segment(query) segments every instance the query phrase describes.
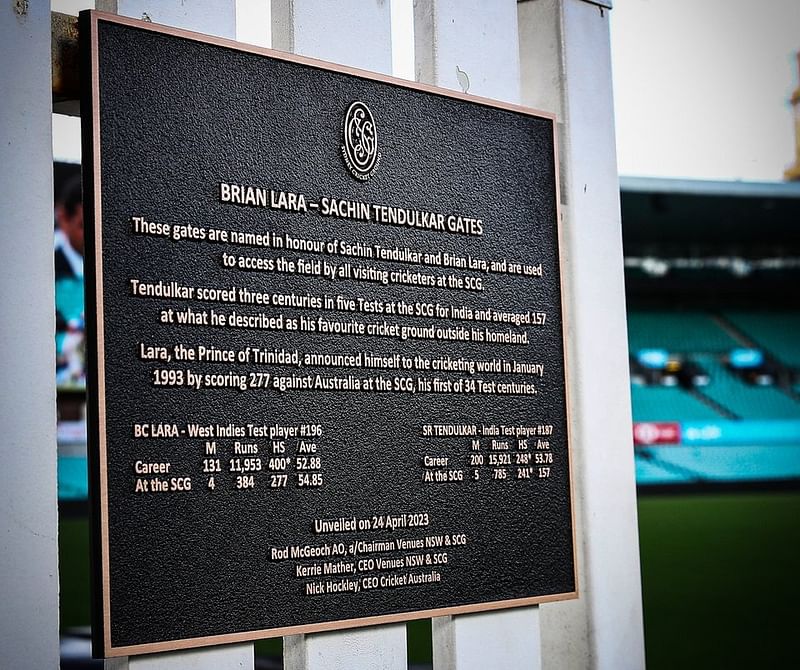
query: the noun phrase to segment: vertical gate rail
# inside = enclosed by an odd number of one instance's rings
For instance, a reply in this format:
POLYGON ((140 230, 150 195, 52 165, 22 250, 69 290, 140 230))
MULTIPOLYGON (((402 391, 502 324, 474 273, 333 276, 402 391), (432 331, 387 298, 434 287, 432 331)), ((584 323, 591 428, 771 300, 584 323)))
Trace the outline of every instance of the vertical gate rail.
POLYGON ((580 599, 542 606, 543 668, 581 668, 636 669, 645 667, 632 436, 618 177, 616 162, 609 37, 609 0, 527 0, 518 4, 523 104, 557 113, 561 164, 562 260, 566 268, 565 302, 568 356, 572 362, 568 386, 573 413, 571 430, 580 599))
MULTIPOLYGON (((517 8, 514 0, 415 0, 414 8, 415 70, 420 81, 441 87, 516 104, 520 104, 520 59, 517 36, 517 8)), ((539 608, 535 606, 502 611, 434 618, 432 626, 434 670, 481 670, 485 668, 500 670, 538 670, 541 666, 539 608)))
POLYGON ((50 2, 3 2, 0 6, 0 89, 4 98, 0 106, 0 322, 0 449, 3 458, 0 467, 0 668, 52 668, 58 666, 58 590, 55 371, 54 331, 55 327, 53 244, 53 182, 51 121, 50 2))
MULTIPOLYGON (((390 74, 392 65, 391 24, 390 2, 364 2, 360 0, 341 0, 334 3, 321 0, 272 0, 272 47, 278 49, 354 67, 390 74)), ((403 623, 334 632, 284 637, 284 670, 324 670, 336 668, 351 670, 406 670, 406 627, 403 623)))

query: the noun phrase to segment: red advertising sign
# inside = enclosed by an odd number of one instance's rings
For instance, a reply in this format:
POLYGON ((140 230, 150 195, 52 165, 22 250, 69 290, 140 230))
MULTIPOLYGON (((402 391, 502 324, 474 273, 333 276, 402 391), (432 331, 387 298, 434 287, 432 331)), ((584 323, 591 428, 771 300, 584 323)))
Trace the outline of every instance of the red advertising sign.
POLYGON ((633 424, 634 445, 639 446, 647 446, 657 444, 663 445, 668 444, 680 444, 681 440, 681 432, 680 423, 676 422, 641 422, 633 424))

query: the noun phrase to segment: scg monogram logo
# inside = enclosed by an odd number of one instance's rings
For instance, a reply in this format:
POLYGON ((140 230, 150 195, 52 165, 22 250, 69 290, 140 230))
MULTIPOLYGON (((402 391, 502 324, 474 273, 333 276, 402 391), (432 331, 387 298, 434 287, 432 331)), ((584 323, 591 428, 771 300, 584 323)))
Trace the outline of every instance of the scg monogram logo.
POLYGON ((363 102, 355 101, 349 107, 345 116, 343 131, 343 143, 341 149, 344 162, 353 176, 361 181, 365 181, 373 175, 379 166, 381 154, 378 150, 377 128, 371 111, 363 102))

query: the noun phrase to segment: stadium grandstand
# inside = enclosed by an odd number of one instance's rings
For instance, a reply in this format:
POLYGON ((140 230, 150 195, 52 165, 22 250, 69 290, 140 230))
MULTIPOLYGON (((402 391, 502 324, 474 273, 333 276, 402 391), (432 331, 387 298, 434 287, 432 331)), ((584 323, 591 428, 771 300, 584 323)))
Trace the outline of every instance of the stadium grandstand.
POLYGON ((798 482, 800 478, 800 308, 797 289, 800 278, 800 183, 706 182, 623 177, 621 191, 636 471, 639 486, 798 482))

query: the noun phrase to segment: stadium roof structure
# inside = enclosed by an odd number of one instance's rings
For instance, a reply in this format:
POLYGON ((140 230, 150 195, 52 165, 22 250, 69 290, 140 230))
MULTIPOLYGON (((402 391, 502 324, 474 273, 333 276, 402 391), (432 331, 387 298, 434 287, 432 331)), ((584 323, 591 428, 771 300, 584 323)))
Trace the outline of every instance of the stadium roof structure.
POLYGON ((687 180, 632 177, 621 177, 620 182, 627 297, 638 305, 674 303, 707 306, 718 299, 737 304, 759 304, 793 308, 800 306, 800 192, 800 182, 759 182, 687 180))
POLYGON ((622 208, 623 234, 626 253, 641 253, 643 247, 673 247, 674 251, 691 249, 696 253, 702 251, 717 253, 725 250, 748 255, 759 254, 768 249, 772 253, 779 249, 786 253, 800 252, 800 182, 757 182, 668 179, 637 177, 620 177, 622 208))

